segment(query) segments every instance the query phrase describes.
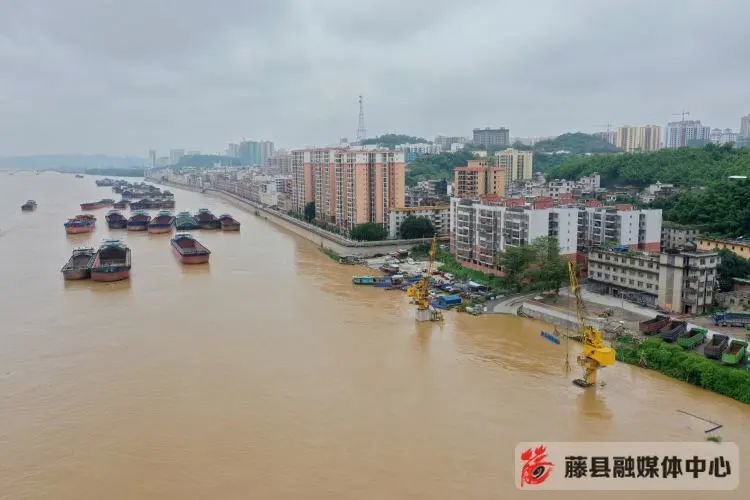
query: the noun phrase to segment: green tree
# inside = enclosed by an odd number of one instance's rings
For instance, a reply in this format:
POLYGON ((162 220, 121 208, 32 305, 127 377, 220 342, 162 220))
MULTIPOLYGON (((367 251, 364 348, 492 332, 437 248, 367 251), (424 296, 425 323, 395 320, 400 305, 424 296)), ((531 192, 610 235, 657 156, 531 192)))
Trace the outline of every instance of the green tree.
POLYGON ((551 290, 557 292, 562 285, 566 282, 568 277, 567 268, 567 262, 564 258, 560 256, 560 250, 558 242, 555 238, 546 236, 535 239, 531 245, 534 255, 534 261, 532 266, 530 266, 525 276, 530 285, 531 289, 544 291, 551 290))
POLYGON ((423 138, 401 134, 396 134, 391 133, 387 134, 384 134, 378 137, 366 139, 360 142, 363 145, 377 145, 386 148, 391 149, 398 145, 404 144, 427 143, 432 142, 423 138))
POLYGON ((401 237, 405 239, 420 238, 425 238, 432 237, 436 233, 432 223, 428 218, 408 216, 401 225, 400 230, 401 237))
POLYGON ((524 280, 528 272, 529 267, 535 258, 535 253, 533 248, 529 246, 520 246, 507 248, 505 252, 499 254, 497 262, 504 274, 506 286, 519 292, 524 287, 524 280))
POLYGON ((410 186, 416 185, 418 181, 426 180, 443 179, 449 182, 453 182, 453 169, 457 166, 466 165, 468 161, 474 158, 473 152, 467 151, 459 151, 455 153, 443 153, 436 155, 423 156, 407 165, 406 172, 406 184, 410 186))
POLYGON ((350 237, 355 240, 366 241, 377 241, 385 239, 387 234, 386 230, 382 225, 368 222, 355 226, 350 232, 350 237))
POLYGON ((316 204, 312 201, 306 204, 304 208, 304 219, 308 222, 312 222, 315 218, 316 209, 315 205, 316 204))
POLYGON ((721 261, 717 269, 718 278, 720 289, 724 292, 733 290, 733 278, 750 278, 750 260, 746 259, 735 254, 729 250, 721 249, 718 251, 721 261))

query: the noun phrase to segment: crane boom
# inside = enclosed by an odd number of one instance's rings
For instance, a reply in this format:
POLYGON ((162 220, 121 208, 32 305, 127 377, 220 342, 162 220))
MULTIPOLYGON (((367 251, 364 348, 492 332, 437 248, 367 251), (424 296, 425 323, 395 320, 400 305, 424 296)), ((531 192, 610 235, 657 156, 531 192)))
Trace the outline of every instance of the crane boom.
POLYGON ((603 339, 603 335, 601 331, 586 323, 586 312, 574 263, 569 260, 568 268, 571 290, 575 298, 578 326, 583 345, 582 350, 577 359, 578 364, 583 368, 584 375, 582 379, 577 379, 573 382, 582 387, 589 387, 595 384, 598 369, 611 365, 615 360, 615 350, 605 345, 603 339))

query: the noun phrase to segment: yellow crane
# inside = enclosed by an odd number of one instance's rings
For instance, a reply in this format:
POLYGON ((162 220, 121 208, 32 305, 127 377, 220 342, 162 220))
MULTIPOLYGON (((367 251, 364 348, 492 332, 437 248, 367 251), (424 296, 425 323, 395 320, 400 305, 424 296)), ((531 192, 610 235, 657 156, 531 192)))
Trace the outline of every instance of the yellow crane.
POLYGON ((577 362, 583 369, 583 378, 574 380, 575 384, 585 388, 594 385, 596 381, 597 371, 601 368, 611 365, 615 362, 615 350, 605 345, 603 339, 603 335, 601 331, 586 323, 585 319, 586 313, 585 306, 582 297, 574 263, 569 260, 568 269, 571 289, 575 298, 579 332, 582 343, 582 351, 577 358, 577 362))
POLYGON ((441 321, 443 318, 442 313, 430 307, 429 298, 429 283, 432 275, 437 254, 437 240, 434 236, 428 254, 429 262, 424 276, 411 287, 407 291, 408 296, 412 298, 417 307, 416 316, 416 321, 441 321))

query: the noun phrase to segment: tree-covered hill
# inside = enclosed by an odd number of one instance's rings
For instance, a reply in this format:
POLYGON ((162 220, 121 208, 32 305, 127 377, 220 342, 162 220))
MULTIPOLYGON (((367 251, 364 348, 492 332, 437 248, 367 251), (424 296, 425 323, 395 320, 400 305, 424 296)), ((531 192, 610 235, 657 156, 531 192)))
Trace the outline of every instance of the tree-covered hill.
POLYGON ((534 153, 565 151, 575 154, 600 153, 612 153, 620 151, 618 148, 599 137, 581 132, 565 133, 553 139, 537 142, 533 147, 534 153))
POLYGON ((410 163, 406 169, 406 185, 413 186, 421 180, 444 179, 451 183, 453 179, 453 169, 457 166, 466 165, 467 161, 474 158, 473 153, 469 151, 459 151, 455 153, 443 153, 436 155, 424 156, 410 163))
POLYGON ((618 184, 644 186, 658 181, 686 187, 703 186, 720 179, 725 179, 731 175, 750 175, 750 149, 745 148, 739 149, 733 148, 731 144, 720 146, 709 144, 702 148, 687 148, 663 150, 655 152, 580 157, 569 159, 561 165, 553 168, 548 172, 547 177, 573 179, 596 172, 601 173, 602 185, 606 187, 618 184))
POLYGON ((390 134, 384 134, 378 137, 366 139, 360 142, 363 145, 378 145, 382 147, 391 149, 398 145, 405 144, 430 143, 432 142, 420 137, 398 134, 388 133, 390 134))

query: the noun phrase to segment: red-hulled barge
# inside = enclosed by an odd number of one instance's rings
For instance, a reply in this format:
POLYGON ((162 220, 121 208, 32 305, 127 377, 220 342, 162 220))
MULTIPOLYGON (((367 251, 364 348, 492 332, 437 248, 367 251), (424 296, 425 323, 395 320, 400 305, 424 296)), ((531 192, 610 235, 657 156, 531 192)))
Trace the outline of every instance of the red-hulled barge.
POLYGON ((189 234, 178 234, 170 241, 175 254, 183 264, 200 264, 209 262, 210 252, 206 247, 196 240, 189 234))
POLYGON ((240 222, 235 219, 229 214, 223 214, 219 216, 219 220, 221 224, 221 229, 225 231, 240 231, 240 222))
POLYGON ((92 281, 109 282, 117 281, 128 279, 131 266, 131 252, 125 243, 118 240, 106 240, 99 249, 94 257, 91 267, 91 277, 92 281))

